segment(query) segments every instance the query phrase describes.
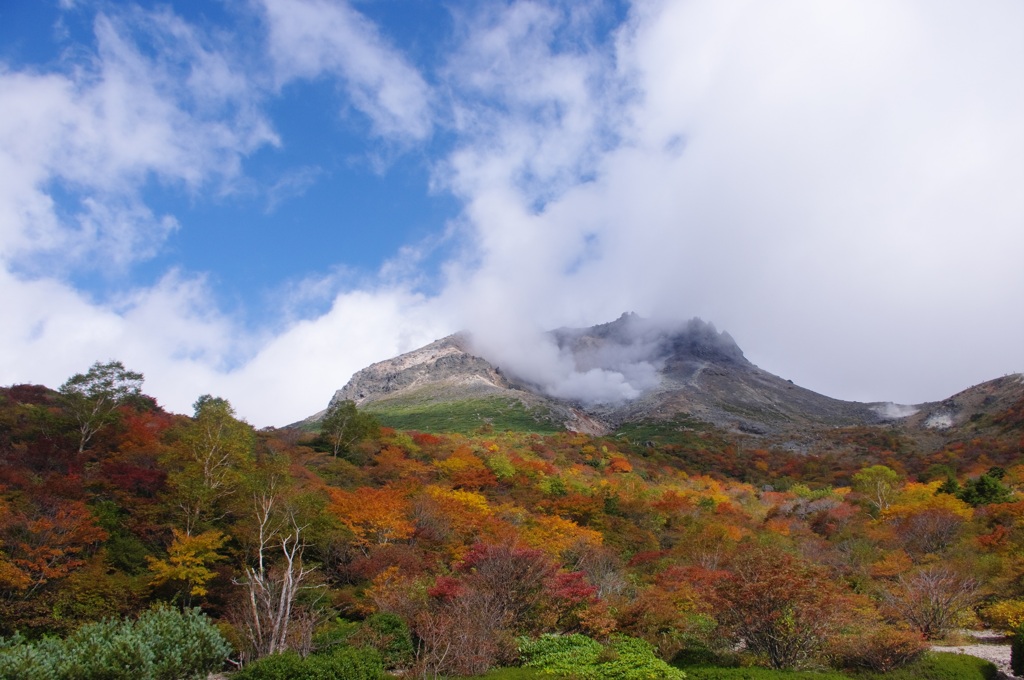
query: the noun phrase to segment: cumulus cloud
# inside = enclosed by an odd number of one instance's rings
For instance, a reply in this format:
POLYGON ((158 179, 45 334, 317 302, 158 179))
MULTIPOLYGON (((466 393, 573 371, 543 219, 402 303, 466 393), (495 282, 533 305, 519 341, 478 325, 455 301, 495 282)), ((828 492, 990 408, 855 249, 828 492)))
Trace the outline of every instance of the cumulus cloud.
POLYGON ((92 62, 63 73, 16 72, 0 67, 0 106, 6 113, 0 120, 0 171, 6 179, 0 187, 0 237, 5 261, 37 273, 101 263, 103 267, 121 267, 152 256, 178 224, 172 216, 156 214, 140 197, 140 190, 151 178, 195 190, 215 177, 226 183, 238 174, 241 156, 264 144, 276 143, 276 137, 223 56, 210 51, 195 30, 164 11, 156 16, 136 12, 124 17, 98 16, 94 25, 98 52, 92 62), (172 43, 175 49, 144 55, 134 40, 135 35, 172 43), (54 198, 55 190, 64 194, 63 211, 54 198))
MULTIPOLYGON (((971 384, 1018 369, 1024 326, 1018 298, 1023 287, 1024 183, 1023 5, 1009 0, 974 6, 910 1, 746 4, 637 0, 611 35, 600 28, 610 20, 605 3, 513 2, 460 8, 440 63, 433 70, 414 65, 382 31, 344 1, 261 0, 268 59, 247 67, 234 49, 165 10, 99 14, 95 26, 96 52, 74 68, 43 73, 0 66, 0 287, 9 321, 0 327, 2 379, 57 384, 98 358, 115 357, 147 375, 146 389, 180 412, 203 391, 222 394, 256 424, 283 424, 318 411, 353 371, 461 328, 472 330, 482 352, 559 396, 595 402, 632 398, 652 385, 658 367, 639 341, 582 361, 544 333, 551 328, 604 323, 626 310, 671 319, 701 316, 730 331, 754 363, 813 389, 842 398, 913 403, 943 398, 971 384), (314 275, 281 292, 279 323, 255 332, 210 304, 214 281, 178 270, 100 302, 75 290, 61 272, 98 261, 126 268, 159 252, 169 234, 192 227, 144 199, 148 181, 190 192, 231 192, 248 155, 279 142, 266 111, 267 100, 288 94, 288 82, 325 77, 338 81, 351 106, 369 118, 375 139, 414 147, 443 129, 450 147, 434 166, 433 189, 457 196, 463 208, 443 237, 453 256, 441 266, 442 280, 430 282, 419 246, 411 244, 365 282, 334 274, 314 275)), ((268 205, 282 211, 318 174, 301 170, 277 183, 268 205)))
POLYGON ((282 86, 296 78, 312 79, 326 73, 341 79, 354 107, 370 118, 375 134, 398 139, 421 140, 430 134, 432 127, 430 88, 416 69, 388 42, 375 25, 346 3, 338 0, 262 0, 268 26, 270 53, 274 61, 277 81, 282 86))
MULTIPOLYGON (((1024 272, 1013 263, 1024 245, 1022 196, 1024 132, 1017 122, 1024 110, 1020 71, 1024 43, 1012 27, 1024 20, 1019 5, 998 2, 983 9, 918 3, 838 3, 822 8, 799 2, 736 6, 713 3, 637 2, 617 36, 614 61, 589 46, 576 56, 592 83, 614 82, 631 97, 607 99, 600 88, 576 90, 578 106, 611 127, 616 144, 606 148, 594 143, 608 136, 587 133, 583 142, 536 143, 548 129, 511 108, 489 123, 488 142, 474 142, 452 155, 453 184, 467 193, 467 210, 481 258, 461 272, 465 309, 477 309, 486 327, 493 323, 485 310, 493 303, 525 322, 549 326, 603 322, 627 308, 650 314, 711 318, 734 334, 756 363, 810 387, 845 399, 923 401, 1006 372, 1024 336, 1024 318, 1011 312, 1013 291, 1024 290, 1024 272), (532 187, 533 167, 569 180, 532 187), (966 346, 975 354, 969 361, 951 361, 966 346)), ((558 73, 559 55, 547 50, 515 52, 515 32, 507 31, 506 46, 526 73, 558 73)), ((572 108, 555 89, 540 98, 551 107, 572 108)))

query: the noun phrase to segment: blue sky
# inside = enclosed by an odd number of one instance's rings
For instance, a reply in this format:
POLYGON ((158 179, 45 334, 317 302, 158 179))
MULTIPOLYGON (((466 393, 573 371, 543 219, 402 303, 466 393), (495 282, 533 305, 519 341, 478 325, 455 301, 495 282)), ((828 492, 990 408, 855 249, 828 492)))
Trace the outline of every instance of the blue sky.
POLYGON ((322 409, 355 370, 460 329, 472 329, 483 352, 509 370, 536 375, 544 328, 605 322, 628 310, 673 320, 699 316, 732 333, 752 362, 805 386, 839 398, 907 403, 938 400, 977 382, 1024 369, 1024 161, 1024 5, 1018 2, 659 2, 423 2, 407 0, 226 0, 156 3, 0 0, 0 289, 6 316, 0 330, 0 384, 34 382, 56 386, 95 361, 116 358, 146 375, 146 390, 172 411, 185 412, 200 393, 223 395, 254 425, 283 425, 322 409))

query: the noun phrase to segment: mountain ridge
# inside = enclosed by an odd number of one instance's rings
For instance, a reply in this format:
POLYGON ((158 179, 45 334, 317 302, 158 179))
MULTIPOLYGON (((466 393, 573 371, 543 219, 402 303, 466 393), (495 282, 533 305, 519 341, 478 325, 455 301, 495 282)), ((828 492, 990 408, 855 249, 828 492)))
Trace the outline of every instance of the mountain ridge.
MULTIPOLYGON (((485 358, 470 333, 460 332, 359 370, 330 401, 351 400, 359 407, 385 417, 396 410, 421 416, 416 422, 434 426, 431 415, 458 406, 477 411, 482 424, 489 421, 485 411, 501 404, 530 416, 539 428, 557 427, 589 434, 609 434, 626 425, 642 422, 669 422, 682 418, 706 423, 727 433, 750 436, 776 442, 796 442, 832 428, 898 425, 926 433, 964 425, 980 410, 997 403, 1004 406, 1024 396, 1024 376, 1009 376, 967 389, 942 401, 907 406, 883 402, 844 401, 814 392, 764 370, 749 361, 731 335, 698 318, 679 323, 657 322, 627 312, 614 321, 585 328, 559 328, 544 334, 545 351, 556 353, 565 374, 545 384, 543 376, 526 379, 514 367, 502 368, 500 361, 485 358), (609 384, 621 398, 585 398, 587 385, 596 385, 608 395, 609 384)), ((322 412, 305 421, 315 421, 322 412)))

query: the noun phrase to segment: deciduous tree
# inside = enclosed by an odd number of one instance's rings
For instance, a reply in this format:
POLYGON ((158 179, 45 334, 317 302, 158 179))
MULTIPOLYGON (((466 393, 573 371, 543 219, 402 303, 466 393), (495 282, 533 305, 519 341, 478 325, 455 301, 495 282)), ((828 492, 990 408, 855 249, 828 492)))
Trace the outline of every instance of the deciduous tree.
POLYGON ((95 434, 116 419, 116 409, 123 404, 140 395, 143 375, 137 372, 128 371, 121 362, 112 360, 105 363, 95 362, 85 374, 76 374, 67 380, 59 389, 65 409, 69 412, 77 424, 79 435, 78 453, 82 453, 95 434))
POLYGON ((338 456, 340 452, 347 450, 354 444, 362 439, 370 436, 379 430, 379 425, 373 416, 358 411, 354 402, 350 400, 331 401, 321 423, 321 434, 329 443, 333 451, 333 456, 338 456))

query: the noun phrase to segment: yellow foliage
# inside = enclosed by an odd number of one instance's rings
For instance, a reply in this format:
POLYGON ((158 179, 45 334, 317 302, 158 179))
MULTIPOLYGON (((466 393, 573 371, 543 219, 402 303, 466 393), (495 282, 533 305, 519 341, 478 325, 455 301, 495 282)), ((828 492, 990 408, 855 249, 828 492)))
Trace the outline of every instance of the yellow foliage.
POLYGON ((541 550, 552 556, 557 558, 567 549, 581 542, 596 546, 600 545, 603 540, 602 535, 597 531, 581 526, 570 520, 555 516, 540 515, 535 517, 523 531, 524 540, 530 546, 541 550))
POLYGON ((483 460, 477 456, 467 447, 461 446, 456 449, 449 457, 443 460, 435 460, 433 464, 443 475, 450 477, 471 470, 482 470, 486 467, 483 460))
POLYGON ((430 497, 450 507, 452 502, 464 510, 484 516, 494 514, 485 496, 477 492, 454 489, 446 489, 436 486, 429 486, 426 490, 430 497))
POLYGON ((217 552, 228 539, 220 531, 212 530, 195 535, 189 535, 175 528, 173 530, 174 539, 168 550, 168 559, 164 560, 147 557, 153 577, 149 583, 153 586, 159 586, 172 581, 180 581, 186 583, 192 596, 203 596, 207 594, 206 585, 215 574, 209 565, 224 558, 217 552))
POLYGON ((926 483, 912 482, 907 482, 899 492, 895 500, 896 503, 905 504, 913 504, 927 501, 929 499, 936 496, 938 489, 943 482, 938 480, 926 483))
POLYGON ((889 506, 882 514, 882 519, 891 519, 911 516, 924 511, 944 511, 968 522, 973 516, 973 510, 971 506, 950 494, 933 492, 942 483, 938 482, 923 484, 913 483, 908 483, 896 502, 889 506))
POLYGON ((982 609, 980 613, 982 618, 989 626, 1002 631, 1009 632, 1017 629, 1024 624, 1024 600, 1018 599, 998 601, 982 609))

